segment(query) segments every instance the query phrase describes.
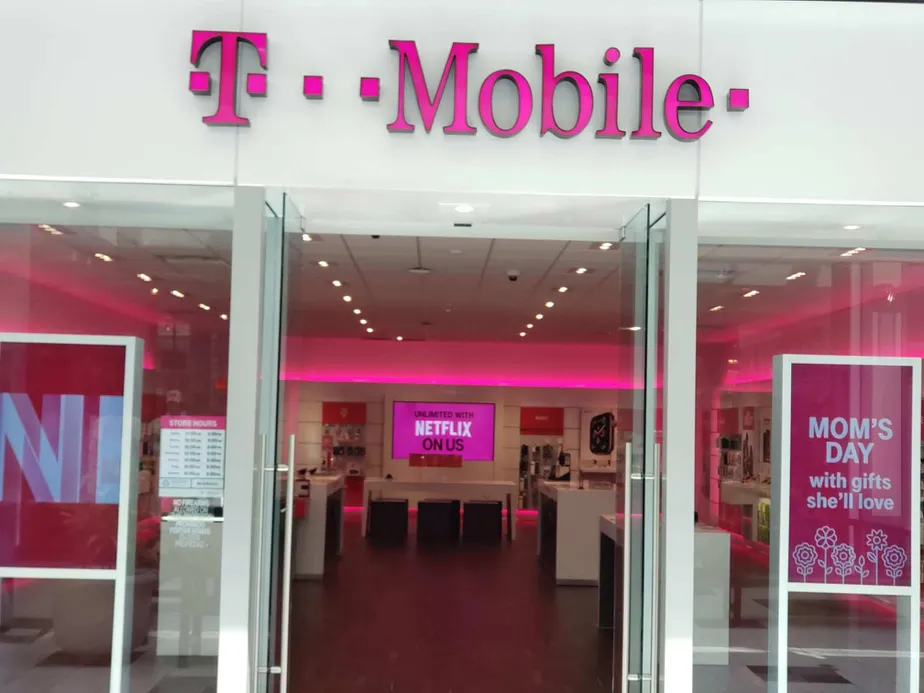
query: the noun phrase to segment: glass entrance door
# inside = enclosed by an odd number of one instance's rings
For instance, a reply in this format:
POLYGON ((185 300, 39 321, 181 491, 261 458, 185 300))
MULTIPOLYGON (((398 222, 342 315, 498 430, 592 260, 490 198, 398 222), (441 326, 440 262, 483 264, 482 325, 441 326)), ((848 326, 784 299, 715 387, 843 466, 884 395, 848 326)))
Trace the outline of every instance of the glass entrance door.
POLYGON ((616 602, 622 604, 622 621, 616 620, 617 635, 614 674, 618 679, 614 690, 629 693, 652 693, 657 690, 659 619, 658 543, 660 518, 660 447, 657 433, 660 398, 658 383, 661 337, 659 322, 661 244, 659 232, 655 231, 652 207, 646 204, 621 230, 619 261, 621 303, 619 328, 626 338, 621 341, 627 359, 631 361, 627 400, 620 408, 616 424, 620 442, 624 448, 623 484, 618 502, 622 517, 623 542, 622 553, 617 559, 622 568, 622 595, 616 595, 616 602))
POLYGON ((260 432, 263 448, 263 460, 258 505, 259 514, 257 599, 256 678, 253 689, 259 693, 286 693, 289 681, 289 630, 295 515, 299 512, 294 489, 294 464, 296 437, 293 418, 286 418, 286 395, 285 386, 288 291, 290 276, 291 240, 301 233, 302 218, 289 196, 283 196, 280 214, 269 208, 265 231, 266 235, 262 327, 262 374, 260 420, 260 432))

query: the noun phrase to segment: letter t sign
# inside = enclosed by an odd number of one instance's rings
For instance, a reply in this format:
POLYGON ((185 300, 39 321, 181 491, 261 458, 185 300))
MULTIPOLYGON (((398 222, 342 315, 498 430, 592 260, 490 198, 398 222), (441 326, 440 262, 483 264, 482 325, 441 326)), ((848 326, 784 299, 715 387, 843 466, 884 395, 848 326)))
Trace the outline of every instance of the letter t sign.
MULTIPOLYGON (((190 59, 193 66, 198 67, 203 55, 210 46, 216 43, 220 45, 220 59, 218 81, 218 107, 214 114, 203 118, 204 123, 212 125, 248 126, 249 120, 237 114, 238 57, 240 45, 250 44, 256 50, 261 68, 267 69, 267 35, 263 33, 204 31, 193 31, 192 38, 190 59)), ((189 84, 190 91, 198 95, 210 95, 212 90, 212 77, 207 71, 190 71, 189 84)), ((246 92, 252 96, 266 96, 266 73, 247 73, 246 80, 246 92)))

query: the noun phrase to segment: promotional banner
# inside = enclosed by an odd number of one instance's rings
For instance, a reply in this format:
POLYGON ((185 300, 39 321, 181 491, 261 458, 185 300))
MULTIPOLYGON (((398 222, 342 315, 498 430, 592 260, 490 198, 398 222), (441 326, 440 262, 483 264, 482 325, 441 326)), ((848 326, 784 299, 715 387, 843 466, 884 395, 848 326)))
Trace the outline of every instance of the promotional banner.
POLYGON ((911 411, 915 400, 912 366, 797 363, 791 366, 789 465, 789 582, 853 585, 880 585, 907 586, 911 584, 912 524, 918 521, 918 514, 912 506, 913 461, 918 452, 913 449, 913 426, 919 426, 911 411))
POLYGON ((463 461, 494 461, 495 408, 494 404, 466 403, 447 403, 401 402, 396 401, 393 405, 392 455, 393 459, 409 459, 411 455, 435 453, 460 455, 463 461))
POLYGON ((126 369, 126 347, 118 345, 0 341, 0 565, 15 567, 72 568, 115 568, 126 369))
POLYGON ((774 357, 773 395, 772 500, 770 508, 759 508, 759 518, 770 509, 771 562, 768 643, 768 693, 788 693, 791 667, 790 626, 791 596, 795 594, 863 595, 894 600, 896 648, 907 656, 898 658, 894 691, 919 691, 921 606, 920 523, 921 359, 913 358, 824 355, 778 355, 774 357))

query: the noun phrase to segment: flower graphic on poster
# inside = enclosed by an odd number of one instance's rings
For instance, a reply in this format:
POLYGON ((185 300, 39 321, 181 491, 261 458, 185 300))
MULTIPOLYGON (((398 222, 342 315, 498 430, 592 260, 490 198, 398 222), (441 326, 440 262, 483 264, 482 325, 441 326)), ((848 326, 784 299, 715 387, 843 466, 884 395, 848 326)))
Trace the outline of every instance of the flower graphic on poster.
POLYGON ((907 553, 902 547, 891 545, 882 550, 881 559, 882 564, 886 569, 886 573, 893 581, 893 585, 896 584, 897 579, 902 576, 903 572, 908 560, 907 553))
POLYGON ((817 530, 814 537, 816 546, 823 551, 824 558, 818 560, 818 564, 823 570, 824 578, 824 582, 827 582, 827 577, 832 573, 834 569, 828 562, 828 552, 837 545, 837 534, 835 530, 829 526, 823 526, 817 530))
POLYGON ((831 553, 831 559, 834 565, 834 572, 841 577, 843 584, 846 580, 846 577, 854 572, 856 568, 856 553, 852 546, 842 543, 835 546, 831 553))
POLYGON ((796 564, 797 572, 803 577, 803 581, 807 581, 807 577, 814 572, 815 565, 818 561, 818 554, 816 548, 807 542, 798 544, 793 552, 793 558, 796 564))
POLYGON ((876 565, 876 569, 875 584, 879 585, 879 570, 881 553, 888 547, 888 537, 883 530, 875 529, 870 532, 867 536, 867 546, 870 550, 866 553, 866 557, 870 563, 876 565))

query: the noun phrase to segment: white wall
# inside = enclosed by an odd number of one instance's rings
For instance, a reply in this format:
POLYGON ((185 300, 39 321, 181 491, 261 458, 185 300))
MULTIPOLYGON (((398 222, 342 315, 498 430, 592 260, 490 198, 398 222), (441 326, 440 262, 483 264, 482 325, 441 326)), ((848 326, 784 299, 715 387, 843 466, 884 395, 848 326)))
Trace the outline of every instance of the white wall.
MULTIPOLYGON (((551 0, 475 0, 462 7, 445 2, 349 0, 215 0, 192 2, 181 0, 7 0, 0 4, 0 71, 6 102, 0 114, 0 175, 263 184, 285 186, 595 194, 624 196, 924 202, 924 189, 914 176, 924 145, 914 126, 924 95, 915 86, 924 57, 924 14, 913 4, 691 0, 580 0, 566 9, 551 0), (578 69, 594 82, 606 47, 621 49, 621 126, 634 127, 638 85, 632 47, 655 46, 657 97, 674 77, 687 72, 702 73, 715 91, 714 126, 698 144, 679 143, 666 134, 657 141, 593 139, 594 124, 573 140, 539 137, 537 114, 524 132, 512 138, 444 136, 441 132, 391 135, 384 128, 395 112, 396 61, 386 42, 392 38, 417 40, 428 74, 440 73, 451 40, 481 42, 472 64, 471 104, 484 75, 499 68, 518 68, 530 79, 538 100, 539 59, 532 52, 537 41, 557 44, 557 69, 578 69), (192 95, 187 88, 191 31, 195 28, 268 32, 269 44, 268 98, 241 97, 241 113, 253 120, 250 128, 206 127, 200 119, 214 109, 214 99, 192 95), (300 93, 300 78, 307 73, 325 75, 325 100, 308 102, 300 93), (723 102, 730 87, 749 87, 752 107, 744 113, 726 113, 723 102), (357 96, 359 76, 382 77, 383 101, 363 104, 357 96)), ((498 91, 498 110, 509 109, 513 95, 498 91)), ((213 48, 203 65, 214 72, 218 59, 213 48)))
POLYGON ((447 478, 490 479, 515 481, 518 477, 519 450, 521 443, 563 445, 564 451, 572 454, 572 464, 591 465, 601 460, 591 455, 582 434, 582 421, 590 414, 614 409, 631 401, 631 392, 548 388, 466 387, 363 383, 323 383, 288 381, 286 387, 285 428, 296 435, 296 467, 314 467, 321 461, 322 405, 324 401, 366 402, 366 476, 392 474, 395 478, 410 479, 436 473, 447 478), (495 462, 466 462, 461 469, 411 469, 406 461, 391 458, 391 403, 396 400, 421 401, 493 402, 496 406, 495 462), (564 436, 528 436, 526 440, 520 436, 520 406, 559 406, 565 409, 564 436))

